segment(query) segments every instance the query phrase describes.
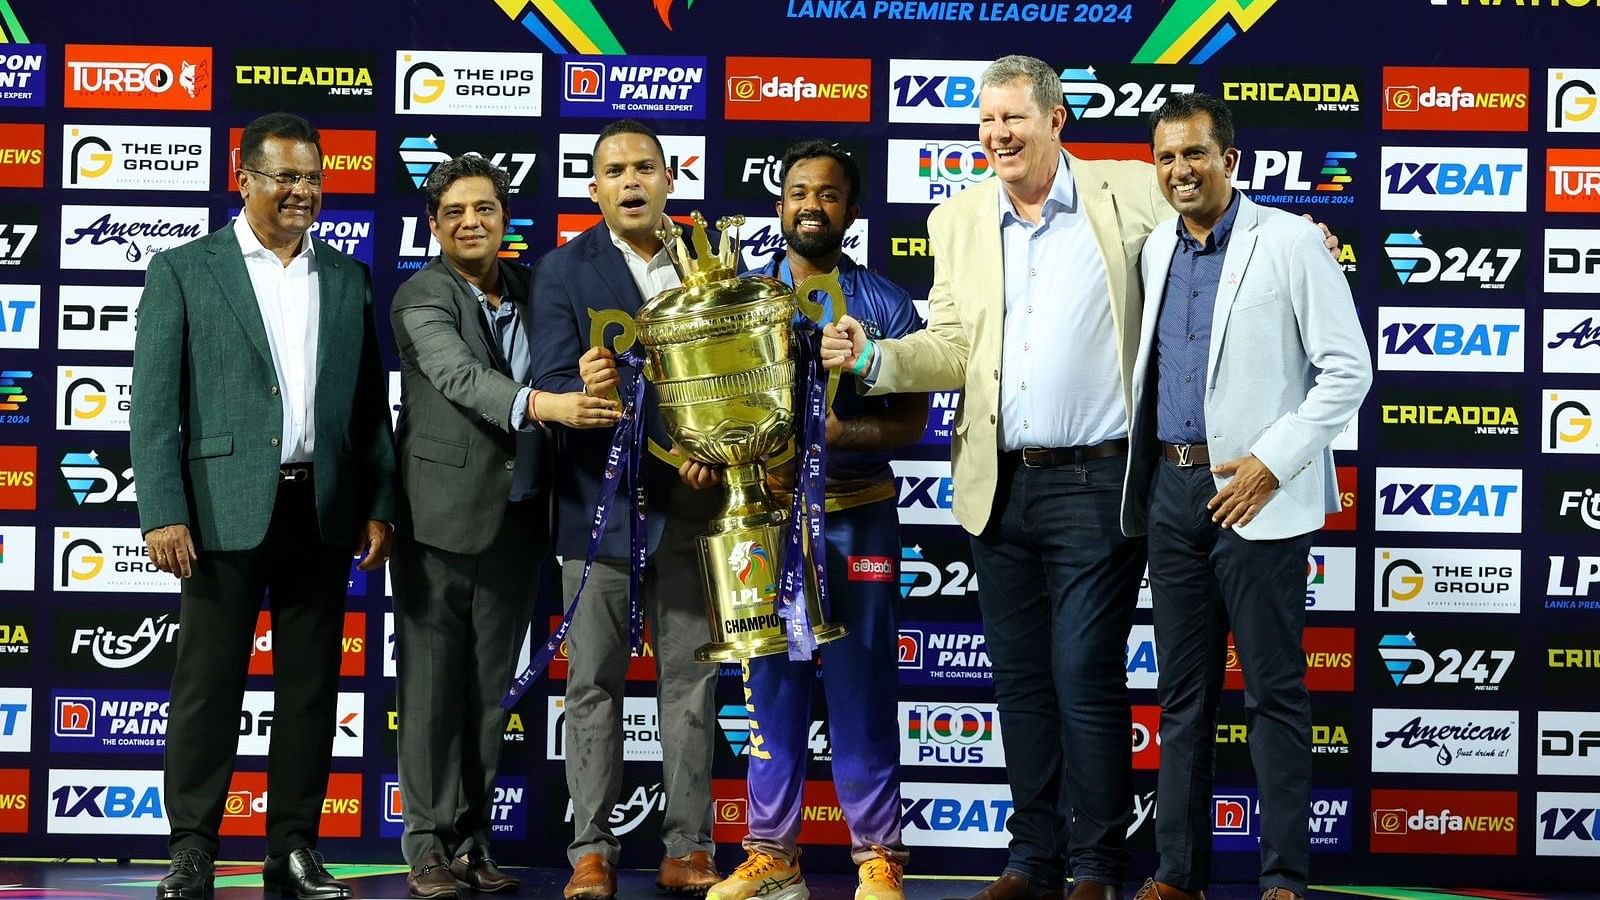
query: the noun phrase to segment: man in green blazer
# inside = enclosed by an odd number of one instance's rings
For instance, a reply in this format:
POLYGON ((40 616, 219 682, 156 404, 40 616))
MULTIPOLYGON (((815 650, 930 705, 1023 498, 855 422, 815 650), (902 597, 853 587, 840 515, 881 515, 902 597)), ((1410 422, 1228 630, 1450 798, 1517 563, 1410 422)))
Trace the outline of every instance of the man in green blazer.
POLYGON ((210 898, 218 834, 236 751, 236 735, 216 723, 233 721, 240 709, 257 613, 269 594, 275 647, 276 699, 268 772, 266 888, 301 898, 344 898, 351 892, 329 875, 314 851, 331 758, 345 593, 351 556, 359 552, 363 571, 379 568, 387 558, 395 509, 393 447, 367 267, 307 233, 321 207, 322 158, 318 132, 298 116, 275 112, 252 121, 243 132, 236 173, 244 210, 228 227, 152 258, 147 274, 135 351, 130 446, 140 480, 138 509, 148 552, 154 565, 181 578, 180 633, 171 696, 164 784, 173 864, 157 890, 160 900, 210 898))

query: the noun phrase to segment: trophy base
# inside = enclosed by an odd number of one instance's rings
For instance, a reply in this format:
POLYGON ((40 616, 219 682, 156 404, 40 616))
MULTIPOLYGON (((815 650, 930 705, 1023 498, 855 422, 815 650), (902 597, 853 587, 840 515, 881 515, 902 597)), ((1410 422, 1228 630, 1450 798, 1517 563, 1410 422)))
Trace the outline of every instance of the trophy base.
MULTIPOLYGON (((698 662, 733 662, 763 656, 786 653, 789 646, 787 634, 781 631, 775 635, 763 635, 754 639, 707 643, 695 650, 694 659, 698 662)), ((844 625, 833 623, 823 623, 812 627, 812 633, 818 645, 843 637, 848 633, 844 625)))

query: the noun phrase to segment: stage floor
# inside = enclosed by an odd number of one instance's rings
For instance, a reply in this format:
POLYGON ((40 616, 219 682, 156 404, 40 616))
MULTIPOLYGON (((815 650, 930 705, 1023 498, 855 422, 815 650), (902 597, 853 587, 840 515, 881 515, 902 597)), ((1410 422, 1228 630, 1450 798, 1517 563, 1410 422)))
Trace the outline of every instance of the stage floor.
MULTIPOLYGON (((0 861, 0 899, 34 898, 104 900, 152 899, 156 882, 165 874, 165 866, 151 863, 129 865, 0 861)), ((1342 900, 1365 897, 1386 900, 1455 900, 1459 898, 1495 898, 1499 900, 1592 900, 1600 897, 1598 892, 1517 892, 1365 886, 1314 887, 1308 900, 1342 900)), ((351 885, 355 897, 365 900, 404 900, 408 897, 402 867, 329 864, 331 872, 351 885)), ((986 879, 910 876, 906 882, 907 900, 939 900, 968 897, 986 884, 986 879)), ((261 897, 259 865, 239 864, 219 868, 216 900, 240 900, 261 897)), ((564 870, 507 868, 523 877, 523 888, 516 896, 533 900, 559 900, 568 873, 564 870)), ((813 900, 852 900, 855 879, 833 872, 807 875, 813 900)), ((660 900, 678 895, 663 894, 654 888, 654 872, 627 870, 622 875, 618 900, 660 900)), ((1260 894, 1250 885, 1218 885, 1207 891, 1213 900, 1256 900, 1260 894)), ((1129 883, 1124 897, 1131 897, 1137 885, 1129 883)))

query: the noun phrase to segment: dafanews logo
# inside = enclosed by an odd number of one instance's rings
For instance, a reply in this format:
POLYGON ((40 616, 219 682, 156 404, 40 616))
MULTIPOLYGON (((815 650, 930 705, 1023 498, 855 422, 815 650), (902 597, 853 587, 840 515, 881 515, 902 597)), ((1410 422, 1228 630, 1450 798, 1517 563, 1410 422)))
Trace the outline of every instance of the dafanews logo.
POLYGON ((1383 107, 1382 127, 1387 130, 1471 131, 1527 131, 1529 115, 1529 72, 1523 68, 1471 68, 1383 67, 1383 107))
POLYGON ((1125 655, 1126 687, 1133 689, 1155 690, 1158 684, 1159 667, 1152 625, 1134 624, 1126 641, 1125 655))
POLYGON ((128 413, 131 408, 131 384, 132 368, 125 366, 64 366, 57 369, 57 384, 58 430, 128 431, 128 413))
POLYGON ((948 556, 957 557, 946 562, 942 559, 936 562, 928 558, 928 552, 921 544, 902 547, 899 580, 900 597, 906 598, 950 597, 964 598, 979 591, 977 580, 964 548, 958 548, 958 552, 948 556))
POLYGON ((1381 209, 1468 212, 1526 212, 1528 197, 1528 150, 1523 148, 1399 147, 1384 146, 1381 150, 1381 209))
POLYGON ((1544 313, 1543 352, 1543 371, 1548 373, 1590 374, 1600 370, 1600 310, 1546 309, 1544 313))
POLYGON ((1230 106, 1240 124, 1247 127, 1322 127, 1356 129, 1362 125, 1362 84, 1365 72, 1359 67, 1318 67, 1269 66, 1265 67, 1223 67, 1221 75, 1221 96, 1230 106))
POLYGON ((1600 594, 1600 556, 1577 556, 1570 559, 1563 555, 1552 555, 1548 557, 1549 564, 1544 609, 1600 611, 1600 594))
POLYGON ((895 203, 935 204, 951 197, 993 176, 992 162, 986 150, 977 141, 961 140, 890 139, 888 143, 888 181, 885 200, 895 203))
POLYGON ((203 207, 148 207, 95 205, 91 206, 63 205, 61 209, 61 268, 143 272, 156 253, 184 244, 207 233, 209 229, 209 211, 203 207))
POLYGON ((1306 610, 1324 612, 1353 611, 1355 607, 1355 549, 1350 547, 1327 547, 1313 546, 1308 554, 1306 580, 1306 610))
POLYGON ((211 109, 212 51, 211 47, 67 44, 65 50, 66 68, 63 107, 82 108, 205 111, 211 109))
MULTIPOLYGON (((1199 70, 1191 66, 1171 65, 1137 65, 1108 65, 1066 66, 1061 69, 1061 83, 1066 107, 1073 120, 1073 131, 1092 135, 1096 127, 1114 128, 1131 124, 1140 124, 1174 95, 1195 92, 1199 70)), ((976 116, 969 116, 960 124, 971 124, 976 116)))
POLYGON ((163 753, 165 747, 169 713, 169 695, 166 691, 101 690, 55 690, 52 697, 51 751, 58 753, 163 753))
POLYGON ((962 848, 1005 848, 1010 840, 1006 824, 1014 808, 1008 786, 1003 784, 974 784, 905 782, 901 786, 901 829, 907 846, 957 847, 962 848))
MULTIPOLYGON (((745 267, 751 270, 762 268, 787 249, 787 243, 782 231, 781 220, 775 217, 748 217, 739 229, 741 258, 745 267)), ((856 220, 844 233, 842 245, 843 251, 863 267, 869 266, 868 247, 870 221, 864 217, 856 220)))
POLYGON ((26 834, 28 832, 29 780, 30 772, 26 769, 12 768, 14 769, 0 769, 0 833, 26 834))
POLYGON ((1426 308, 1381 306, 1378 311, 1379 344, 1378 368, 1383 371, 1479 372, 1522 372, 1524 368, 1524 310, 1517 308, 1426 308))
POLYGON ((897 504, 901 525, 957 525, 951 512, 953 504, 954 486, 948 461, 894 460, 891 465, 895 474, 897 504))
MULTIPOLYGON (((1537 856, 1600 857, 1600 793, 1549 792, 1539 791, 1536 800, 1536 813, 1537 827, 1535 844, 1537 856)), ((1583 774, 1592 774, 1592 769, 1583 774)))
POLYGON ((45 126, 41 124, 7 124, 0 124, 0 187, 40 188, 44 186, 44 163, 45 126))
POLYGON ((992 666, 981 627, 974 623, 907 623, 899 629, 898 658, 902 684, 986 687, 992 680, 992 666))
MULTIPOLYGON (((673 200, 703 200, 707 167, 705 137, 697 135, 660 135, 666 164, 674 179, 673 200)), ((595 179, 593 152, 598 134, 576 134, 562 133, 559 140, 560 168, 558 183, 558 196, 564 198, 589 199, 588 185, 595 179)))
POLYGON ((1410 773, 1515 775, 1518 771, 1518 712, 1514 710, 1374 709, 1372 713, 1372 766, 1374 772, 1410 773))
POLYGON ((1000 722, 996 705, 991 703, 963 704, 936 704, 899 702, 899 717, 902 727, 900 750, 900 765, 1004 768, 1006 764, 1000 732, 1000 722))
POLYGON ((511 53, 398 50, 395 54, 396 91, 394 109, 396 114, 448 116, 455 115, 512 117, 536 117, 541 115, 542 93, 542 53, 511 53))
MULTIPOLYGON (((1308 627, 1303 629, 1302 646, 1306 663, 1305 685, 1309 691, 1353 692, 1355 679, 1354 666, 1355 644, 1354 629, 1337 627, 1308 627)), ((1246 685, 1242 662, 1233 636, 1230 632, 1226 646, 1223 686, 1225 690, 1243 690, 1246 685)))
MULTIPOLYGON (((323 195, 340 194, 371 194, 375 192, 376 174, 376 131, 369 129, 319 129, 323 177, 323 195)), ((229 133, 229 146, 236 155, 242 143, 243 128, 232 128, 229 133)), ((228 188, 230 192, 238 192, 237 172, 231 167, 228 172, 228 188)))
POLYGON ((458 156, 470 153, 479 155, 508 174, 510 195, 532 194, 537 188, 538 147, 527 136, 504 132, 492 133, 430 132, 424 135, 416 134, 403 137, 397 149, 402 165, 396 172, 395 188, 402 193, 419 191, 437 166, 458 156))
POLYGON ((32 690, 28 688, 0 687, 0 752, 28 753, 31 749, 32 719, 32 690))
POLYGON ((0 285, 0 349, 37 349, 40 344, 40 285, 0 285))
POLYGON ((1548 212, 1600 213, 1600 151, 1585 149, 1552 149, 1547 150, 1545 207, 1548 212))
POLYGON ((67 124, 63 126, 63 144, 61 186, 68 189, 208 191, 210 186, 210 128, 198 127, 67 124))
POLYGON ((159 770, 116 771, 103 770, 50 769, 48 779, 48 809, 45 829, 52 834, 123 835, 164 835, 170 833, 162 797, 163 773, 159 770))
POLYGON ((726 59, 725 117, 729 120, 765 120, 823 122, 871 122, 872 60, 855 58, 753 57, 731 56, 726 59))
POLYGON ((1352 205, 1356 202, 1354 167, 1358 155, 1356 151, 1336 149, 1319 154, 1296 150, 1256 149, 1242 156, 1232 184, 1242 190, 1248 190, 1256 202, 1281 205, 1352 205))
POLYGON ((915 123, 971 125, 976 121, 980 78, 988 63, 984 61, 958 60, 890 59, 888 119, 891 123, 915 123))
POLYGON ((1472 549, 1388 548, 1380 547, 1374 550, 1374 609, 1379 612, 1428 613, 1486 613, 1517 614, 1521 612, 1520 551, 1507 549, 1472 549))
MULTIPOLYGON (((628 762, 658 762, 662 761, 661 728, 656 697, 625 697, 622 715, 623 761, 628 762)), ((548 760, 564 760, 568 758, 565 698, 558 696, 548 697, 546 746, 548 760)))
POLYGON ((134 347, 137 307, 143 291, 138 287, 65 285, 59 287, 57 347, 64 350, 132 351, 134 347))
MULTIPOLYGON (((720 167, 724 173, 724 193, 726 198, 757 202, 778 200, 781 194, 782 163, 785 152, 794 142, 789 138, 752 138, 730 137, 723 143, 728 162, 720 167)), ((869 171, 871 158, 868 152, 868 142, 847 139, 832 142, 833 146, 850 155, 862 172, 869 171)), ((681 184, 676 187, 673 197, 679 198, 683 189, 681 184)), ((662 135, 665 142, 670 136, 662 135)))
POLYGON ((1545 472, 1543 480, 1542 525, 1546 532, 1555 533, 1593 535, 1600 532, 1600 477, 1584 470, 1570 471, 1559 470, 1545 472))
POLYGON ((43 107, 45 103, 45 70, 46 44, 11 44, 0 51, 0 107, 43 107))
MULTIPOLYGON (((219 832, 222 836, 263 837, 266 832, 266 811, 269 801, 266 772, 235 771, 229 783, 219 832)), ((359 838, 361 834, 362 792, 362 774, 350 772, 335 772, 329 775, 317 830, 321 836, 359 838)))
POLYGON ((567 56, 562 59, 562 94, 560 113, 563 118, 575 117, 669 119, 704 119, 707 113, 706 58, 701 56, 644 56, 631 54, 625 57, 607 56, 567 56))
POLYGON ((1522 530, 1522 471, 1517 469, 1433 468, 1377 467, 1375 475, 1376 492, 1379 500, 1375 518, 1375 529, 1381 531, 1401 531, 1520 534, 1522 530))
POLYGON ((0 271, 34 269, 39 261, 39 243, 37 239, 42 219, 39 206, 31 204, 0 204, 0 271))
POLYGON ((129 609, 101 609, 97 610, 59 610, 57 614, 56 637, 56 666, 74 672, 171 672, 179 624, 175 613, 152 615, 129 609))
MULTIPOLYGON (((36 530, 34 526, 0 525, 0 592, 32 592, 35 587, 36 530)), ((10 655, 26 655, 30 651, 25 624, 0 622, 0 662, 10 655)))
POLYGON ((1546 293, 1595 293, 1600 286, 1600 229, 1545 229, 1545 246, 1544 289, 1546 293))
POLYGON ((1547 71, 1547 89, 1546 130, 1550 132, 1579 133, 1600 132, 1600 69, 1584 68, 1552 68, 1547 71))
POLYGON ((171 575, 160 571, 149 558, 138 527, 73 527, 55 529, 55 561, 52 586, 54 590, 68 592, 135 593, 174 593, 178 587, 171 575))
POLYGON ((1416 634, 1410 631, 1403 633, 1386 633, 1378 641, 1378 653, 1385 671, 1379 683, 1409 693, 1416 689, 1438 686, 1447 689, 1495 693, 1505 686, 1515 686, 1513 667, 1518 652, 1510 648, 1489 649, 1479 646, 1484 638, 1459 633, 1429 632, 1420 642, 1416 634))
MULTIPOLYGON (((803 783, 800 800, 798 841, 801 845, 850 847, 852 836, 839 803, 834 783, 830 780, 809 779, 803 783)), ((711 836, 716 842, 737 844, 749 832, 748 791, 744 780, 713 779, 711 787, 714 815, 711 836)))
POLYGON ((1369 848, 1375 853, 1515 856, 1517 852, 1518 815, 1517 811, 1518 795, 1515 791, 1433 791, 1376 789, 1371 792, 1372 826, 1369 848))
POLYGON ((1542 711, 1538 713, 1539 742, 1538 775, 1551 775, 1592 776, 1600 765, 1600 712, 1586 711, 1542 711))
POLYGON ((374 71, 379 67, 379 55, 375 53, 301 49, 292 51, 240 50, 233 55, 231 105, 239 110, 262 111, 293 109, 312 112, 377 112, 374 71))
MULTIPOLYGON (((1251 788, 1230 788, 1218 787, 1212 791, 1212 848, 1219 852, 1255 852, 1259 850, 1262 831, 1258 790, 1251 788)), ((1347 853, 1354 849, 1352 839, 1351 790, 1312 790, 1307 820, 1311 850, 1315 852, 1347 853)))
MULTIPOLYGON (((274 721, 274 697, 271 691, 247 690, 244 694, 238 720, 238 754, 242 756, 268 756, 274 721)), ((363 736, 365 729, 364 695, 359 692, 342 692, 338 693, 334 717, 335 727, 332 756, 344 758, 359 758, 364 755, 363 736)))
POLYGON ((1426 234, 1416 229, 1390 232, 1385 236, 1384 251, 1391 265, 1382 269, 1384 286, 1405 291, 1458 291, 1464 288, 1518 292, 1523 288, 1521 232, 1511 229, 1477 230, 1431 228, 1426 234))
POLYGON ((1523 444, 1521 391, 1476 388, 1471 394, 1471 402, 1463 402, 1462 391, 1437 389, 1384 389, 1379 391, 1378 444, 1381 450, 1511 452, 1520 450, 1523 444))
POLYGON ((1600 432, 1595 429, 1594 410, 1600 409, 1600 391, 1570 390, 1546 390, 1541 393, 1543 410, 1540 452, 1548 454, 1600 454, 1600 432))
POLYGON ((38 467, 38 452, 35 446, 12 446, 0 445, 0 510, 34 510, 37 506, 38 467))

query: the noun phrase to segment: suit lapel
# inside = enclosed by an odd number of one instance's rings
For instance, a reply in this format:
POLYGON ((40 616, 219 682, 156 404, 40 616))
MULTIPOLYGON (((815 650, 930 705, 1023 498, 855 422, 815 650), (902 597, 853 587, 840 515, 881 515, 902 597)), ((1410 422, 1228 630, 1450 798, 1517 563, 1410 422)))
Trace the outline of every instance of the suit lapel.
POLYGON ((981 207, 977 216, 970 220, 973 231, 970 236, 974 252, 964 258, 992 262, 981 275, 982 310, 997 322, 1003 321, 1005 310, 1004 259, 998 191, 1002 189, 997 178, 992 178, 985 183, 988 197, 980 201, 981 207))
POLYGON ((1124 296, 1126 285, 1126 271, 1121 262, 1124 257, 1119 211, 1109 185, 1104 179, 1096 179, 1090 166, 1068 154, 1067 158, 1078 196, 1100 251, 1109 282, 1113 319, 1119 335, 1124 333, 1123 310, 1117 307, 1116 298, 1124 296))
POLYGON ((586 256, 597 280, 606 287, 614 299, 616 308, 621 309, 632 315, 637 313, 643 302, 640 293, 621 251, 611 243, 607 226, 602 222, 588 233, 592 239, 586 256))
POLYGON ((269 368, 273 368, 273 360, 258 302, 244 262, 241 249, 231 224, 212 235, 208 249, 210 254, 208 265, 220 288, 225 301, 234 314, 247 338, 269 368))
POLYGON ((1213 384, 1220 357, 1220 351, 1229 315, 1257 241, 1255 230, 1258 216, 1256 206, 1241 194, 1240 205, 1228 243, 1214 306, 1209 350, 1207 384, 1213 384))
MULTIPOLYGON (((349 282, 355 275, 347 261, 326 244, 317 241, 313 244, 318 269, 319 299, 317 354, 317 374, 319 391, 323 385, 349 383, 354 380, 338 377, 353 370, 359 361, 359 353, 352 355, 349 351, 350 347, 360 348, 362 342, 359 304, 347 300, 349 282)), ((306 239, 315 241, 308 233, 306 239)))

